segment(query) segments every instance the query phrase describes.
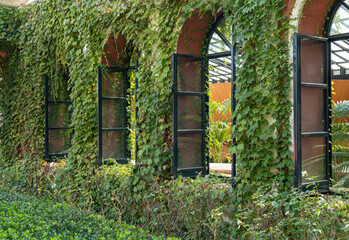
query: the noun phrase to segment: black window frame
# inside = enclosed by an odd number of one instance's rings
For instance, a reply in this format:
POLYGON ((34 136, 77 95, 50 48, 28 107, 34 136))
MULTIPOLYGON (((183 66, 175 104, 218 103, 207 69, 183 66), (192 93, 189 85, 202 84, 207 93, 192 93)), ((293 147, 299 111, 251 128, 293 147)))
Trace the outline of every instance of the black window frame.
MULTIPOLYGON (((236 108, 236 97, 235 93, 236 89, 236 66, 235 57, 237 44, 234 38, 234 32, 231 41, 231 43, 216 27, 225 19, 223 14, 216 19, 215 23, 211 25, 211 28, 206 37, 205 46, 206 44, 206 52, 201 56, 181 54, 176 53, 172 55, 173 89, 173 159, 172 163, 173 167, 173 174, 176 179, 180 173, 183 177, 195 177, 200 173, 203 175, 209 174, 209 159, 207 139, 207 133, 209 125, 208 117, 209 109, 208 103, 209 99, 207 94, 208 88, 208 68, 209 60, 215 60, 224 57, 231 56, 231 77, 229 82, 232 82, 231 87, 231 112, 234 113, 236 108), (178 120, 177 95, 197 95, 197 93, 191 92, 184 92, 178 91, 177 82, 177 64, 178 66, 177 58, 178 56, 194 58, 202 60, 203 71, 202 78, 202 86, 204 86, 200 95, 203 97, 203 104, 202 122, 203 126, 199 133, 203 133, 203 143, 201 155, 202 157, 202 167, 183 169, 178 169, 178 134, 183 133, 197 133, 199 130, 193 131, 182 131, 178 129, 178 120), (209 54, 209 46, 214 33, 217 34, 230 50, 231 51, 225 51, 218 53, 209 54)), ((232 171, 232 185, 234 185, 234 180, 237 174, 236 163, 236 153, 232 153, 232 163, 231 167, 232 171)), ((236 137, 232 135, 232 144, 236 146, 236 137)), ((232 118, 232 126, 235 125, 235 118, 232 118)))
MULTIPOLYGON (((45 110, 45 160, 49 162, 54 162, 56 159, 65 158, 68 156, 69 152, 59 153, 50 153, 49 144, 50 146, 50 130, 70 130, 69 147, 70 149, 71 145, 71 141, 73 136, 73 131, 71 125, 70 127, 71 122, 72 106, 73 102, 70 97, 71 90, 70 88, 66 89, 67 93, 69 97, 69 100, 51 100, 49 99, 50 93, 50 85, 49 83, 50 79, 48 75, 44 75, 44 80, 45 110), (49 109, 49 105, 52 104, 67 104, 71 105, 68 108, 70 107, 69 114, 69 121, 68 126, 62 127, 51 127, 49 124, 49 116, 50 118, 49 109)), ((68 82, 69 80, 69 76, 64 74, 62 79, 68 82)))
POLYGON ((208 115, 208 98, 206 92, 208 87, 206 73, 207 66, 207 62, 205 58, 201 56, 190 55, 182 54, 178 54, 176 53, 172 55, 173 91, 173 174, 176 179, 179 174, 185 177, 196 177, 200 172, 203 176, 209 173, 209 164, 207 152, 206 135, 208 115), (178 168, 178 134, 193 134, 198 133, 202 134, 201 158, 201 167, 182 168, 178 168), (198 96, 202 97, 202 108, 201 125, 201 129, 188 129, 184 130, 178 128, 178 96, 198 96), (178 61, 178 57, 197 59, 197 61, 201 61, 202 66, 201 71, 201 92, 183 91, 179 91, 177 81, 178 77, 177 72, 178 61))
MULTIPOLYGON (((138 60, 135 61, 135 66, 125 67, 110 67, 103 65, 98 66, 97 71, 97 84, 98 106, 98 159, 97 164, 99 167, 103 165, 106 159, 103 159, 103 137, 102 139, 103 132, 124 132, 124 157, 115 159, 116 162, 120 164, 126 164, 130 163, 131 153, 130 149, 128 145, 129 141, 128 139, 129 137, 131 124, 130 117, 127 112, 129 105, 128 97, 130 89, 130 84, 129 71, 134 69, 137 73, 138 67, 138 60), (111 101, 117 101, 121 100, 124 101, 124 126, 116 128, 105 128, 102 126, 103 120, 102 107, 102 103, 104 100, 111 101), (123 93, 124 97, 104 97, 102 94, 102 86, 103 76, 102 71, 115 72, 122 72, 124 80, 124 86, 123 93)), ((138 140, 136 135, 136 142, 135 157, 137 162, 138 140)), ((136 79, 135 98, 137 103, 137 93, 138 81, 136 77, 136 79)), ((135 110, 136 112, 136 120, 138 117, 138 106, 135 110)))
MULTIPOLYGON (((235 38, 234 30, 234 26, 232 26, 232 31, 231 42, 221 33, 217 27, 219 26, 221 22, 225 20, 224 14, 220 14, 222 15, 218 16, 214 24, 212 25, 210 30, 207 35, 206 50, 205 55, 208 60, 222 57, 231 56, 231 81, 227 81, 232 83, 231 86, 231 111, 232 115, 236 109, 236 84, 237 80, 236 69, 236 62, 237 42, 235 38), (209 47, 214 33, 216 33, 226 45, 226 46, 230 48, 230 52, 228 51, 213 54, 209 54, 209 47)), ((232 177, 231 183, 233 187, 235 184, 235 179, 237 175, 237 157, 235 151, 232 155, 232 163, 231 165, 232 177)), ((232 146, 236 146, 237 142, 237 139, 232 132, 232 146)), ((236 119, 232 116, 231 123, 233 128, 236 123, 236 119)))
POLYGON ((330 41, 326 38, 295 33, 293 36, 294 56, 294 83, 293 87, 294 95, 294 137, 295 143, 294 178, 294 186, 304 191, 316 189, 320 192, 328 192, 332 175, 331 162, 331 152, 332 148, 331 143, 331 104, 330 99, 331 99, 330 54, 330 41), (315 181, 303 184, 302 179, 302 138, 313 138, 316 137, 326 137, 325 160, 325 180, 315 181), (326 46, 325 52, 324 83, 315 83, 303 82, 301 76, 302 67, 301 50, 301 42, 302 38, 305 38, 314 40, 324 42, 326 46), (301 88, 324 89, 324 114, 325 112, 324 121, 324 131, 320 132, 302 132, 302 122, 301 118, 302 114, 301 102, 302 104, 301 93, 301 88))
MULTIPOLYGON (((349 5, 344 2, 343 0, 336 0, 333 4, 330 11, 329 10, 328 16, 325 21, 324 28, 324 37, 330 38, 331 36, 335 37, 339 36, 339 38, 342 34, 338 35, 330 35, 330 31, 333 23, 334 18, 338 10, 341 6, 343 6, 349 10, 349 5)), ((348 35, 344 33, 343 36, 348 35)))
MULTIPOLYGON (((294 126, 295 160, 294 187, 304 190, 311 190, 316 189, 320 192, 329 192, 330 190, 332 175, 332 142, 331 119, 332 110, 331 97, 331 81, 337 79, 345 79, 349 80, 349 74, 340 66, 340 75, 334 75, 332 68, 332 63, 339 65, 335 62, 332 62, 331 57, 332 52, 331 49, 331 44, 336 41, 345 40, 349 40, 349 32, 347 33, 336 34, 330 35, 330 31, 336 14, 341 5, 349 11, 349 5, 342 0, 336 0, 333 4, 331 9, 325 22, 324 33, 324 37, 318 37, 295 33, 293 37, 294 51, 294 87, 294 126), (301 158, 301 151, 299 151, 301 142, 298 140, 302 137, 301 128, 299 107, 300 101, 300 91, 301 87, 318 87, 324 89, 324 86, 317 86, 313 84, 305 84, 300 82, 300 55, 299 42, 301 37, 308 37, 316 39, 321 39, 326 42, 327 46, 326 54, 327 61, 326 72, 327 82, 326 86, 327 94, 326 98, 327 102, 326 105, 328 110, 325 117, 328 131, 328 136, 324 132, 323 136, 327 136, 328 139, 326 149, 326 180, 324 181, 310 183, 303 185, 301 181, 302 177, 301 172, 302 165, 299 161, 301 158)), ((317 134, 308 134, 307 137, 320 136, 321 133, 317 134)))

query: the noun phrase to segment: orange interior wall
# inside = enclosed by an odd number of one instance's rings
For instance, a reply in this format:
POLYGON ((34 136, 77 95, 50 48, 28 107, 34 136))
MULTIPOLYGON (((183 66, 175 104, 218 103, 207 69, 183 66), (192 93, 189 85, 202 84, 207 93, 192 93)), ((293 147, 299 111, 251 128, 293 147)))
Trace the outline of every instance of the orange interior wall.
POLYGON ((214 84, 209 84, 209 89, 212 95, 210 101, 211 99, 213 100, 220 103, 231 96, 231 83, 218 83, 214 84))
MULTIPOLYGON (((216 102, 221 103, 225 100, 229 98, 231 95, 231 83, 218 83, 214 84, 209 84, 209 89, 211 93, 210 100, 212 100, 216 102)), ((217 113, 213 116, 216 121, 221 120, 221 116, 217 113)), ((232 116, 229 116, 229 120, 231 117, 232 116)))
POLYGON ((333 85, 334 90, 332 90, 332 99, 334 102, 346 100, 349 100, 349 80, 332 80, 333 84, 332 87, 333 85))
MULTIPOLYGON (((213 100, 219 103, 221 103, 225 100, 231 96, 231 83, 217 83, 215 84, 209 84, 209 89, 211 93, 210 100, 213 100)), ((349 80, 332 80, 333 84, 332 99, 334 102, 346 100, 349 100, 349 80)), ((220 117, 215 115, 215 120, 219 120, 220 117)))

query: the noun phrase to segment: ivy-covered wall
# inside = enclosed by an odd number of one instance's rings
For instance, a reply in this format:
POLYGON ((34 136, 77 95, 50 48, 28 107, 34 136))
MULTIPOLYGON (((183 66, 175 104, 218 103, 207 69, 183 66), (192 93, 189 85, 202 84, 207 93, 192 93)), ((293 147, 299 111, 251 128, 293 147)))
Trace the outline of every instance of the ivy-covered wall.
POLYGON ((293 1, 275 0, 248 1, 244 0, 148 1, 139 0, 127 1, 79 0, 75 1, 53 0, 42 0, 18 9, 0 8, 0 31, 1 51, 6 52, 6 58, 1 60, 0 102, 1 116, 1 159, 8 166, 19 163, 34 164, 44 157, 44 90, 43 75, 47 74, 55 81, 59 81, 59 73, 64 69, 69 69, 71 96, 73 103, 72 124, 74 135, 66 166, 71 173, 73 183, 87 185, 97 166, 97 66, 103 63, 113 65, 107 59, 113 42, 122 43, 112 55, 120 60, 130 46, 140 52, 140 67, 136 75, 139 83, 138 96, 139 117, 137 123, 139 167, 135 171, 133 184, 145 189, 147 182, 167 178, 171 176, 172 144, 172 80, 171 55, 176 52, 199 54, 210 26, 221 13, 232 20, 238 48, 240 65, 237 69, 236 111, 233 115, 237 121, 232 131, 239 144, 230 148, 231 152, 237 152, 239 176, 237 182, 240 189, 247 191, 262 187, 270 188, 274 186, 284 189, 293 185, 293 156, 291 150, 291 129, 290 118, 292 105, 290 100, 291 66, 289 60, 290 48, 285 37, 291 28, 286 12, 293 6, 293 1), (110 36, 116 36, 114 41, 110 36))

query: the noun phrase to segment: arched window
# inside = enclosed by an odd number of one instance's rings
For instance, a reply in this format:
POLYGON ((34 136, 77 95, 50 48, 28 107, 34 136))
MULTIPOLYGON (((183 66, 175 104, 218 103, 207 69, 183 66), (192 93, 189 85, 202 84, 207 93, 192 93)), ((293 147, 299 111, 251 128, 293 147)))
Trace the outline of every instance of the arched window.
POLYGON ((208 140, 209 150, 209 159, 211 163, 232 162, 232 167, 231 169, 233 178, 236 174, 236 154, 230 155, 228 148, 230 144, 236 140, 231 134, 231 128, 234 123, 234 119, 231 119, 231 114, 235 109, 235 64, 232 57, 235 55, 235 42, 233 38, 233 27, 230 18, 225 18, 222 14, 213 25, 211 30, 208 35, 208 42, 206 50, 206 54, 208 62, 209 110, 209 136, 208 140))
POLYGON ((111 36, 106 47, 106 55, 103 59, 103 65, 98 67, 98 133, 98 166, 102 165, 106 161, 112 159, 121 164, 125 164, 132 160, 136 160, 137 144, 133 126, 134 122, 132 119, 136 118, 137 110, 135 103, 136 99, 135 94, 137 86, 137 80, 134 74, 138 67, 138 59, 132 59, 132 55, 136 58, 137 53, 133 54, 133 48, 127 47, 125 39, 121 36, 115 39, 111 36))
POLYGON ((335 2, 329 14, 329 16, 326 25, 326 33, 325 31, 326 36, 331 36, 349 33, 349 1, 347 0, 340 0, 335 2))
POLYGON ((332 152, 331 157, 333 186, 349 188, 349 109, 349 28, 349 0, 336 1, 336 2, 332 9, 327 26, 327 34, 330 44, 331 52, 330 56, 331 60, 331 78, 332 94, 331 98, 332 112, 331 116, 332 120, 331 128, 332 132, 332 137, 331 141, 332 145, 332 152))
POLYGON ((331 8, 325 28, 325 37, 318 37, 298 34, 294 35, 294 110, 295 166, 295 186, 305 189, 316 187, 321 191, 328 191, 331 179, 334 179, 334 186, 342 184, 349 186, 348 176, 349 164, 349 117, 349 93, 349 51, 349 0, 337 0, 331 8))
MULTIPOLYGON (((173 54, 172 61, 173 65, 173 172, 175 177, 179 174, 190 177, 195 176, 199 173, 206 174, 209 172, 209 163, 215 153, 219 159, 230 158, 229 153, 222 151, 223 144, 214 149, 210 141, 213 136, 208 135, 217 133, 209 128, 209 119, 214 117, 209 115, 209 102, 213 92, 220 92, 214 96, 224 98, 216 100, 220 103, 226 98, 228 110, 226 116, 215 116, 217 117, 226 117, 226 122, 221 121, 225 126, 218 126, 220 131, 226 131, 225 140, 219 139, 228 146, 231 142, 231 126, 232 122, 230 120, 231 108, 234 107, 234 97, 231 97, 235 86, 232 82, 234 82, 235 65, 232 61, 234 53, 234 45, 232 39, 232 26, 227 19, 220 16, 212 26, 207 36, 203 54, 199 56, 195 55, 173 54), (221 95, 226 95, 225 98, 221 95), (217 86, 221 84, 220 88, 217 86)), ((233 156, 233 175, 235 175, 235 156, 233 156)))

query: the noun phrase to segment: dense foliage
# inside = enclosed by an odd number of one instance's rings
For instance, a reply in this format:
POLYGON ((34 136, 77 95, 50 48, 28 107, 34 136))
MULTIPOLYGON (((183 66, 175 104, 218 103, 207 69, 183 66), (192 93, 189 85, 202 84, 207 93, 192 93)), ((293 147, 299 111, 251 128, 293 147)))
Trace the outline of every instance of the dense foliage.
POLYGON ((141 52, 139 61, 142 66, 136 74, 139 81, 138 97, 139 117, 135 126, 139 145, 138 158, 141 163, 133 182, 138 189, 144 189, 148 180, 168 178, 171 173, 171 96, 172 88, 170 55, 176 51, 176 45, 186 20, 195 14, 202 16, 208 16, 214 21, 216 13, 223 11, 226 17, 231 20, 238 46, 237 88, 236 92, 237 104, 235 113, 236 125, 232 128, 239 143, 230 151, 237 151, 242 190, 246 191, 245 185, 252 189, 259 187, 256 183, 265 182, 264 186, 268 188, 277 181, 281 190, 292 185, 290 141, 290 131, 289 70, 287 41, 281 36, 289 30, 288 20, 283 12, 285 5, 282 0, 274 1, 153 1, 149 2, 137 1, 114 1, 88 0, 71 2, 56 0, 54 1, 39 1, 14 11, 1 6, 2 23, 1 27, 2 37, 6 36, 6 46, 13 44, 17 47, 2 64, 1 99, 1 109, 3 116, 1 153, 6 164, 12 164, 25 157, 34 162, 43 157, 44 141, 43 81, 41 77, 45 74, 59 82, 61 69, 69 69, 71 92, 73 103, 72 124, 74 135, 67 164, 68 170, 74 172, 72 184, 83 185, 88 192, 91 175, 96 167, 97 149, 96 69, 105 53, 104 46, 110 36, 124 36, 129 44, 141 52))
MULTIPOLYGON (((38 196, 45 196, 53 201, 66 202, 84 207, 97 212, 117 221, 124 221, 151 231, 155 234, 180 237, 184 239, 312 239, 345 239, 349 233, 349 204, 347 196, 334 196, 322 195, 312 192, 306 193, 292 192, 286 196, 276 192, 256 192, 248 199, 244 199, 233 189, 229 185, 229 181, 213 176, 194 179, 186 179, 180 178, 174 181, 166 181, 162 183, 153 183, 151 187, 139 193, 143 197, 137 200, 129 184, 132 179, 133 165, 116 165, 104 166, 98 174, 93 183, 96 188, 91 195, 85 195, 85 199, 94 199, 94 203, 87 201, 83 205, 76 201, 76 193, 84 189, 72 189, 64 179, 62 167, 53 167, 50 171, 48 165, 44 162, 47 176, 44 178, 45 172, 41 172, 38 191, 32 192, 38 196)), ((22 169, 8 169, 1 172, 1 185, 15 185, 21 188, 26 185, 23 175, 24 166, 22 169)))
POLYGON ((65 203, 58 203, 43 199, 38 199, 37 198, 19 194, 7 188, 0 187, 0 238, 3 239, 165 239, 167 238, 151 236, 143 230, 137 227, 130 226, 126 224, 106 219, 99 215, 73 208, 65 203))
MULTIPOLYGON (((6 49, 7 59, 1 61, 0 101, 1 121, 1 184, 18 186, 39 196, 44 195, 104 214, 108 217, 140 225, 157 233, 182 237, 188 239, 237 238, 281 236, 308 237, 318 230, 313 225, 309 226, 303 220, 320 210, 322 218, 338 221, 339 237, 346 232, 347 211, 342 205, 334 206, 341 211, 331 215, 332 202, 317 206, 311 197, 298 204, 296 195, 291 195, 287 201, 281 200, 292 185, 292 166, 290 118, 291 113, 289 47, 284 35, 290 30, 289 21, 284 14, 285 4, 283 0, 268 1, 218 0, 176 1, 148 1, 138 0, 128 1, 80 0, 76 1, 54 0, 43 0, 19 9, 0 8, 0 31, 1 49, 6 49), (237 154, 239 176, 236 180, 237 187, 234 191, 225 180, 207 178, 171 180, 172 139, 171 128, 172 71, 170 57, 176 50, 178 40, 187 20, 195 14, 215 21, 217 13, 224 13, 234 27, 234 34, 237 44, 237 67, 236 111, 232 114, 237 124, 233 126, 233 133, 239 143, 229 149, 237 154), (135 127, 139 148, 137 165, 116 166, 112 163, 97 169, 97 107, 96 70, 105 55, 105 45, 110 36, 124 36, 128 45, 140 51, 140 67, 136 75, 139 85, 137 89, 139 114, 135 127), (75 130, 68 158, 56 164, 43 162, 44 142, 44 92, 43 75, 46 74, 58 84, 61 80, 62 72, 69 73, 73 109, 71 127, 75 130)), ((314 224, 320 223, 320 218, 315 220, 314 224)))
POLYGON ((348 121, 349 111, 349 101, 332 102, 332 153, 333 171, 334 187, 342 187, 349 188, 349 176, 347 173, 349 166, 349 151, 348 147, 349 139, 349 125, 348 121))

